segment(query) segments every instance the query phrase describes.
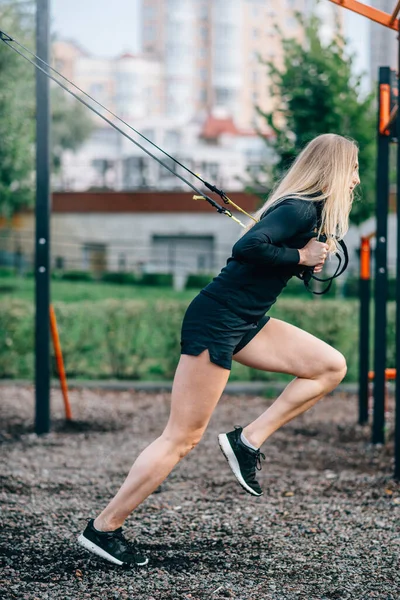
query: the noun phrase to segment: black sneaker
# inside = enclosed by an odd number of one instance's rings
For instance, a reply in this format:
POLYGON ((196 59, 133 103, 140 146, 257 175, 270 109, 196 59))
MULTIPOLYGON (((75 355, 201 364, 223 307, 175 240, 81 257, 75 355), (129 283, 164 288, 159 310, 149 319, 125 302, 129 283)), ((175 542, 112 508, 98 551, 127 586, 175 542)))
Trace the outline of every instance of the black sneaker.
POLYGON ((121 565, 126 564, 133 564, 138 566, 142 566, 148 564, 148 559, 143 556, 138 549, 135 542, 129 542, 122 533, 122 527, 110 532, 100 532, 93 527, 94 519, 90 519, 83 533, 78 538, 78 543, 88 550, 109 561, 115 564, 121 565))
POLYGON ((253 495, 258 496, 263 494, 262 490, 255 477, 256 473, 256 469, 261 471, 261 457, 265 460, 265 455, 258 450, 254 450, 250 448, 241 441, 240 436, 243 429, 242 427, 235 426, 235 430, 225 434, 219 434, 218 439, 220 447, 232 470, 235 476, 245 491, 253 495))

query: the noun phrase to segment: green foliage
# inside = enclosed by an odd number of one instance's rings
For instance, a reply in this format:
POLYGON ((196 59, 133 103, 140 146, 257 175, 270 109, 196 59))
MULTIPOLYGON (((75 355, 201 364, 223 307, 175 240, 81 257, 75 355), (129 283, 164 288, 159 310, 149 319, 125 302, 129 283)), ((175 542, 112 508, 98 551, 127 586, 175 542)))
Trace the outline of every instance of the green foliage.
POLYGON ((88 271, 73 270, 69 271, 63 271, 57 274, 57 278, 59 278, 68 281, 84 281, 86 282, 93 281, 93 276, 91 272, 88 271))
MULTIPOLYGON (((0 170, 0 215, 8 219, 19 210, 34 205, 35 177, 35 68, 1 41, 0 46, 0 170)), ((76 150, 90 134, 93 128, 92 122, 88 116, 88 110, 76 101, 71 101, 66 92, 57 87, 52 90, 52 123, 53 165, 55 171, 59 168, 61 161, 61 154, 65 149, 76 150)), ((1 29, 31 50, 35 51, 35 2, 28 0, 17 1, 11 0, 0 0, 0 17, 1 29)))
MULTIPOLYGON (((107 300, 101 302, 55 303, 55 308, 67 374, 68 378, 111 378, 152 380, 173 378, 180 354, 180 333, 182 320, 189 302, 162 300, 155 301, 107 300)), ((313 334, 339 350, 346 356, 348 364, 347 381, 357 381, 358 357, 356 352, 358 336, 358 319, 354 317, 358 309, 358 304, 352 301, 334 300, 307 302, 301 299, 283 299, 271 309, 271 316, 284 320, 313 334)), ((34 367, 33 347, 34 311, 32 302, 0 300, 0 378, 32 378, 34 367)), ((230 380, 263 380, 280 379, 280 375, 253 370, 234 362, 230 380)), ((395 342, 394 338, 395 304, 390 302, 388 309, 388 367, 394 366, 395 342)))
MULTIPOLYGON (((356 140, 359 146, 359 156, 362 199, 354 202, 351 217, 352 221, 357 224, 363 221, 373 213, 375 180, 376 132, 376 119, 373 93, 364 98, 361 95, 361 77, 352 73, 354 58, 346 53, 345 42, 338 29, 334 38, 328 45, 323 45, 320 34, 322 28, 319 18, 315 16, 307 19, 297 12, 297 18, 304 31, 304 42, 284 37, 280 30, 284 54, 282 70, 271 61, 261 61, 268 68, 271 79, 271 96, 280 100, 275 105, 279 107, 270 113, 265 113, 258 106, 257 111, 264 117, 275 134, 275 138, 266 140, 267 144, 277 156, 277 161, 269 175, 275 180, 280 179, 292 163, 295 157, 310 140, 323 133, 336 133, 356 140)), ((263 195, 270 190, 260 188, 259 181, 253 183, 263 195)))
POLYGON ((0 278, 9 278, 14 277, 14 275, 15 269, 11 267, 0 267, 0 278))
POLYGON ((132 273, 120 272, 108 272, 103 274, 102 279, 103 282, 108 283, 122 285, 134 285, 139 283, 139 279, 136 275, 132 273))
MULTIPOLYGON (((60 279, 62 272, 52 272, 51 294, 53 303, 58 301, 66 303, 88 301, 96 302, 108 299, 138 299, 152 302, 160 298, 190 302, 195 294, 193 290, 176 291, 171 287, 160 286, 124 285, 99 281, 76 281, 72 283, 67 280, 60 279)), ((23 277, 10 277, 6 284, 12 286, 12 294, 2 294, 2 298, 10 300, 16 299, 34 301, 34 272, 29 272, 23 277)))
MULTIPOLYGON (((344 297, 349 298, 359 298, 359 277, 351 277, 347 277, 344 283, 342 292, 344 297)), ((392 301, 396 300, 396 279, 390 278, 388 281, 388 300, 392 301)), ((374 278, 371 281, 371 297, 373 297, 374 291, 374 278)))
POLYGON ((173 275, 169 273, 143 273, 143 274, 140 280, 140 285, 151 286, 162 286, 171 287, 173 284, 173 275))
MULTIPOLYGON (((34 99, 35 95, 34 86, 34 68, 1 41, 0 46, 0 141, 0 216, 10 218, 18 209, 32 205, 33 201, 34 138, 34 116, 35 112, 34 99)), ((27 46, 32 49, 34 42, 34 2, 14 2, 10 0, 0 0, 0 17, 1 29, 27 46)))
POLYGON ((207 285, 211 282, 215 275, 213 274, 189 274, 186 283, 186 289, 201 289, 207 285))
POLYGON ((94 126, 89 109, 84 106, 62 89, 57 86, 52 88, 51 93, 52 125, 53 170, 56 172, 61 168, 62 160, 62 155, 65 150, 76 151, 89 136, 92 133, 94 126))

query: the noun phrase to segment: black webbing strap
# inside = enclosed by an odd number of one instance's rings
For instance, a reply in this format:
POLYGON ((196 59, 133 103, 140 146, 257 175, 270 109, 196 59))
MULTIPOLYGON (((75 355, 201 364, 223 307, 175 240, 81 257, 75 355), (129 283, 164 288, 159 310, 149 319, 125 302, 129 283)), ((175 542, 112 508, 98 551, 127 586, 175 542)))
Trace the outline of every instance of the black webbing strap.
MULTIPOLYGON (((342 266, 342 258, 340 254, 336 251, 335 255, 338 259, 338 265, 335 272, 331 277, 325 278, 319 278, 313 274, 313 268, 310 268, 304 271, 303 275, 299 275, 299 278, 303 280, 305 285, 308 290, 315 295, 322 295, 328 292, 332 286, 333 280, 343 274, 347 267, 349 262, 348 251, 346 246, 343 240, 337 240, 343 252, 344 261, 342 266), (327 286, 324 290, 320 291, 316 291, 312 290, 310 283, 311 279, 321 282, 329 282, 327 286)), ((326 242, 326 235, 322 234, 317 240, 321 242, 326 242)))

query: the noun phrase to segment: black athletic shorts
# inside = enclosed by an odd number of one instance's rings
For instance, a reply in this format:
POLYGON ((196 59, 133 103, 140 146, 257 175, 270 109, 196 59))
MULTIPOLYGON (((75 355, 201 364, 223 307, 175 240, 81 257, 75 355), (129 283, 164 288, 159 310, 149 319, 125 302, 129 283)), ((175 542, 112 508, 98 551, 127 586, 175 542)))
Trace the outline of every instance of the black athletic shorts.
POLYGON ((197 356, 208 348, 211 362, 230 370, 232 365, 232 355, 238 352, 253 338, 268 321, 270 317, 265 315, 256 323, 250 323, 244 320, 229 309, 214 299, 199 292, 187 308, 182 324, 181 333, 181 354, 187 354, 197 356))

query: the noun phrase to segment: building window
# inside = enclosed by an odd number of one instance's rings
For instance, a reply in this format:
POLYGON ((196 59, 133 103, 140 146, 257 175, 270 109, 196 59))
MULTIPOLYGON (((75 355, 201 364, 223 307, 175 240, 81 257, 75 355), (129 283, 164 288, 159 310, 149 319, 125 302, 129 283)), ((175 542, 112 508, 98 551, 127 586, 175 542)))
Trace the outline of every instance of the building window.
POLYGON ((146 26, 144 29, 144 38, 146 42, 149 42, 154 40, 155 39, 156 29, 153 25, 149 26, 146 26))
POLYGON ((127 265, 126 254, 123 253, 119 253, 118 258, 118 270, 124 272, 126 269, 127 265))
POLYGON ((165 138, 164 142, 167 147, 174 146, 174 147, 179 145, 181 140, 181 136, 179 132, 175 130, 167 130, 165 134, 165 138))
POLYGON ((249 61, 252 62, 259 62, 260 60, 260 53, 256 51, 253 51, 249 53, 249 61))
POLYGON ((202 40, 206 42, 208 39, 208 28, 203 26, 201 27, 200 28, 200 35, 202 40))
POLYGON ((200 102, 205 103, 207 102, 207 89, 205 88, 203 88, 199 90, 198 99, 200 102))
POLYGON ((216 88, 215 93, 216 103, 220 105, 226 103, 231 99, 232 95, 232 91, 226 88, 216 88))
POLYGON ((144 10, 144 17, 148 19, 154 18, 156 15, 155 7, 153 6, 145 6, 143 10, 144 10))
POLYGON ((59 270, 63 270, 65 267, 65 261, 64 257, 60 256, 56 256, 55 259, 54 268, 59 270))
POLYGON ((129 157, 123 160, 123 184, 126 189, 147 189, 150 185, 150 160, 145 157, 129 157))
POLYGON ((90 94, 96 97, 96 96, 99 97, 102 93, 104 89, 104 85, 103 84, 95 83, 91 85, 90 86, 90 94))

